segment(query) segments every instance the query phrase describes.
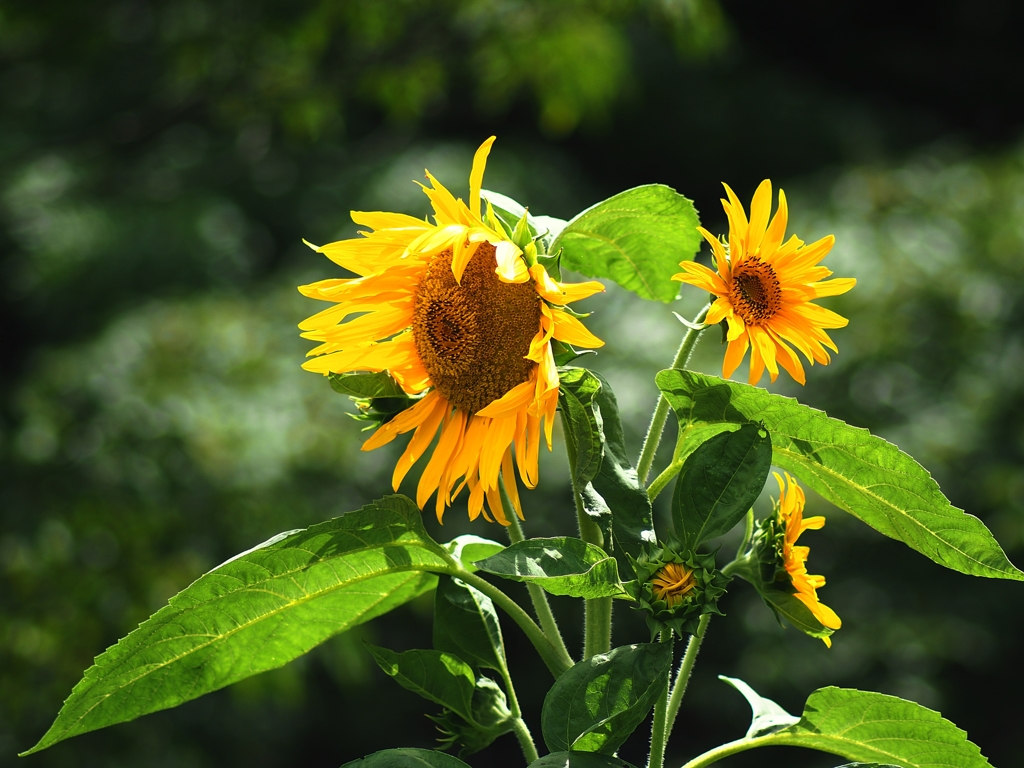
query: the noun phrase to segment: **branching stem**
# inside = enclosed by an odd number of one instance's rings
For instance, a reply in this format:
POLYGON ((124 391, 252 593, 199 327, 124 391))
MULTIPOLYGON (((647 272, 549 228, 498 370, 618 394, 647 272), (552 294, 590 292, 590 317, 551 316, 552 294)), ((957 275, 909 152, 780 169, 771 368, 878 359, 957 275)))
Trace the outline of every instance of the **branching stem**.
MULTIPOLYGON (((539 586, 535 584, 527 584, 527 589, 536 614, 543 632, 562 657, 571 659, 547 598, 546 592, 539 586)), ((525 536, 519 520, 508 497, 502 481, 501 490, 501 498, 506 517, 510 522, 507 531, 511 542, 515 543, 525 540, 525 536)))
MULTIPOLYGON (((667 399, 661 393, 650 424, 637 464, 637 470, 640 482, 645 483, 649 474, 662 434, 668 414, 669 406, 667 399)), ((684 336, 671 367, 675 369, 682 369, 688 361, 696 342, 703 330, 688 329, 684 336)), ((709 304, 704 306, 693 320, 693 325, 701 325, 710 308, 709 304)))

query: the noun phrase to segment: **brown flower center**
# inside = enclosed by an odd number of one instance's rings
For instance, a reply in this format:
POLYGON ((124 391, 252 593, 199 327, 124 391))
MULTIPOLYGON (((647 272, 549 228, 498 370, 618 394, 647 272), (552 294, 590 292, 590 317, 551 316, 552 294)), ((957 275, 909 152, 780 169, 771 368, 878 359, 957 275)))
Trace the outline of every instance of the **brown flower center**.
POLYGON ((682 602, 685 597, 696 587, 696 582, 690 569, 680 564, 674 563, 668 563, 656 573, 651 582, 654 594, 659 599, 666 601, 670 608, 682 602))
POLYGON ((469 414, 474 414, 529 378, 536 363, 526 359, 531 341, 539 330, 541 316, 540 299, 532 283, 512 284, 502 282, 495 272, 495 246, 484 242, 477 249, 464 271, 460 284, 456 283, 452 270, 452 250, 447 250, 432 258, 417 290, 412 328, 417 351, 436 388, 453 406, 469 414))
POLYGON ((729 300, 735 312, 748 324, 757 326, 765 324, 778 312, 781 306, 781 289, 780 282, 773 267, 769 264, 755 257, 751 257, 736 266, 733 270, 729 294, 729 300))

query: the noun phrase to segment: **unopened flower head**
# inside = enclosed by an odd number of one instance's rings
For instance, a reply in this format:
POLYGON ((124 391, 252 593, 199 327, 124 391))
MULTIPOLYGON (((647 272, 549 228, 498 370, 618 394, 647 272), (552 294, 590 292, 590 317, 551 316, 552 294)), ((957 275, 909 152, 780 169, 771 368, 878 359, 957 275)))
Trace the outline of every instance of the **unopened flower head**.
POLYGON ((508 525, 500 498, 501 478, 518 517, 522 516, 513 465, 528 488, 538 481, 538 454, 542 430, 549 449, 560 384, 552 352, 552 339, 591 349, 603 344, 562 306, 604 290, 600 283, 565 284, 552 279, 537 258, 533 242, 518 245, 488 205, 482 210, 481 184, 493 136, 476 151, 470 176, 469 205, 456 198, 428 172, 424 190, 434 209, 434 223, 398 213, 351 213, 355 222, 369 228, 358 237, 315 248, 358 277, 329 279, 299 288, 305 296, 330 302, 331 306, 300 324, 304 337, 319 342, 303 367, 320 374, 387 371, 406 393, 420 398, 381 426, 363 446, 363 451, 377 448, 408 432, 414 432, 392 475, 394 489, 440 433, 417 487, 416 500, 421 509, 435 491, 438 520, 460 490, 468 487, 470 519, 481 515, 508 525))
POLYGON ((704 228, 698 229, 712 247, 717 272, 691 261, 680 263, 683 271, 672 278, 705 289, 716 297, 705 320, 708 325, 726 321, 728 345, 723 364, 723 377, 731 377, 750 348, 749 384, 757 384, 766 369, 774 383, 781 367, 802 385, 806 376, 796 350, 803 354, 810 364, 831 362, 827 348, 839 352, 826 330, 844 327, 849 321, 834 312, 812 303, 814 299, 842 294, 850 290, 857 281, 851 278, 824 280, 833 273, 820 264, 835 243, 832 234, 808 245, 794 235, 784 242, 788 211, 785 194, 780 189, 778 210, 769 223, 772 198, 771 182, 767 179, 760 184, 752 199, 749 222, 740 200, 728 185, 724 185, 729 200, 722 200, 729 223, 729 238, 725 244, 704 228))
POLYGON ((650 549, 632 562, 637 580, 626 583, 627 591, 636 601, 636 606, 647 614, 646 618, 652 637, 665 630, 673 630, 679 635, 696 632, 700 617, 705 614, 718 613, 717 600, 725 591, 728 580, 716 567, 714 555, 691 552, 682 555, 669 545, 650 549))

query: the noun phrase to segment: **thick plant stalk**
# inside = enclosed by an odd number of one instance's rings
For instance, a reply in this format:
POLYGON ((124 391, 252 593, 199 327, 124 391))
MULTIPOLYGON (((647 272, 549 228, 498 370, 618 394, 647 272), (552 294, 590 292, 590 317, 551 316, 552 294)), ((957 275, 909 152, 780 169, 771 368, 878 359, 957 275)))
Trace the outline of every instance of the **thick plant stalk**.
MULTIPOLYGON (((600 653, 607 653, 611 647, 612 597, 585 599, 584 659, 600 653)), ((582 491, 576 481, 576 471, 577 455, 575 446, 567 436, 565 443, 571 479, 579 532, 582 540, 603 549, 605 544, 603 535, 598 525, 589 517, 583 504, 582 491)), ((568 433, 568 428, 563 417, 563 426, 568 433)))
MULTIPOLYGON (((647 768, 663 768, 664 762, 665 749, 669 733, 669 729, 667 721, 667 715, 669 700, 669 686, 671 671, 671 665, 666 673, 664 688, 655 705, 652 727, 651 744, 647 768)), ((673 633, 671 629, 661 631, 661 642, 668 642, 671 648, 673 642, 673 633)))
POLYGON ((690 637, 679 671, 673 684, 666 715, 665 736, 666 742, 671 733, 694 665, 711 616, 711 614, 705 614, 701 617, 696 633, 690 637))

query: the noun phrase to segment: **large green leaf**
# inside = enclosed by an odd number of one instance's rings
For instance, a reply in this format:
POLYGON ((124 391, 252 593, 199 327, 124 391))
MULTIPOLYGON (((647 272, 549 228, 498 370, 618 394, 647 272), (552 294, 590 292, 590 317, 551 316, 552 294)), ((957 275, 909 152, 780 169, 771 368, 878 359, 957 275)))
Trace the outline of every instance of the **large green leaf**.
POLYGON ((497 542, 471 534, 463 534, 445 544, 444 548, 461 564, 462 568, 471 573, 476 571, 475 561, 483 559, 503 550, 506 546, 497 542))
POLYGON ((425 533, 418 508, 405 496, 391 496, 338 518, 298 531, 288 532, 238 556, 198 579, 138 628, 98 657, 68 698, 53 725, 29 754, 67 738, 174 706, 263 671, 280 667, 336 634, 385 613, 432 588, 437 577, 423 572, 450 568, 449 556, 425 533))
POLYGON ((590 277, 606 278, 646 299, 669 302, 675 299, 680 285, 670 279, 680 271, 679 262, 693 258, 700 247, 701 238, 697 230, 699 219, 691 201, 665 185, 651 184, 627 190, 595 205, 574 217, 554 240, 551 250, 562 249, 562 266, 590 277))
POLYGON ((547 747, 551 752, 572 750, 613 754, 645 718, 664 688, 672 660, 671 646, 667 643, 623 645, 607 654, 598 654, 576 664, 558 679, 546 696, 542 711, 542 732, 547 747))
POLYGON ((571 537, 529 539, 513 544, 497 554, 475 564, 480 570, 512 580, 537 584, 552 594, 590 599, 604 597, 620 596, 625 594, 618 576, 616 560, 598 547, 571 537))
POLYGON ((594 400, 595 410, 599 412, 604 439, 603 456, 599 470, 582 492, 586 512, 611 536, 611 552, 618 562, 620 574, 632 574, 632 567, 627 556, 638 558, 644 545, 656 544, 650 499, 627 455, 616 399, 609 383, 599 374, 594 373, 602 385, 594 400))
POLYGON ((341 768, 469 768, 468 764, 453 756, 433 750, 414 748, 400 748, 383 750, 345 764, 341 768))
POLYGON ((808 699, 800 722, 766 737, 772 744, 805 747, 838 755, 849 760, 887 764, 909 768, 991 768, 989 761, 982 755, 978 747, 967 739, 966 733, 936 712, 913 702, 882 694, 834 687, 816 690, 808 699))
POLYGON ((672 501, 672 517, 676 531, 685 549, 693 550, 704 541, 727 532, 746 515, 763 488, 770 469, 772 457, 772 441, 766 430, 756 424, 743 424, 739 430, 719 433, 705 442, 689 456, 676 483, 672 501))
MULTIPOLYGON (((878 693, 832 687, 819 689, 809 696, 799 719, 789 715, 772 701, 762 698, 742 681, 721 677, 742 693, 754 710, 754 720, 746 737, 728 745, 730 754, 762 746, 797 746, 834 754, 857 762, 845 768, 878 766, 900 768, 992 768, 976 745, 967 740, 966 733, 934 711, 913 702, 878 693), (777 729, 788 718, 793 724, 777 729)), ((709 752, 686 765, 706 765, 709 752)))
POLYGON ((572 447, 572 452, 575 456, 574 480, 577 487, 581 487, 590 482, 600 469, 603 456, 603 447, 602 415, 599 406, 595 407, 595 401, 602 388, 601 381, 589 370, 581 368, 566 368, 560 371, 559 406, 562 412, 565 425, 565 437, 572 447))
POLYGON ((719 425, 723 430, 736 423, 762 422, 772 436, 773 462, 793 473, 823 497, 852 514, 880 532, 902 542, 940 564, 966 574, 1024 581, 1024 573, 1011 564, 987 527, 980 520, 951 505, 927 471, 912 458, 888 442, 791 399, 746 385, 688 371, 669 370, 660 372, 655 379, 679 418, 683 451, 693 430, 702 442, 707 436, 707 425, 719 425))
POLYGON ((635 766, 616 757, 590 752, 572 751, 574 752, 559 752, 551 753, 530 764, 527 768, 635 768, 635 766))
POLYGON ((453 577, 440 576, 435 594, 433 634, 434 649, 455 653, 461 658, 476 665, 501 670, 506 668, 505 652, 498 618, 491 599, 476 589, 453 577))
POLYGON ((385 648, 367 645, 375 660, 384 672, 395 679, 399 684, 425 698, 451 710, 469 722, 473 721, 472 699, 477 677, 471 666, 454 654, 441 651, 416 649, 398 653, 385 648))

